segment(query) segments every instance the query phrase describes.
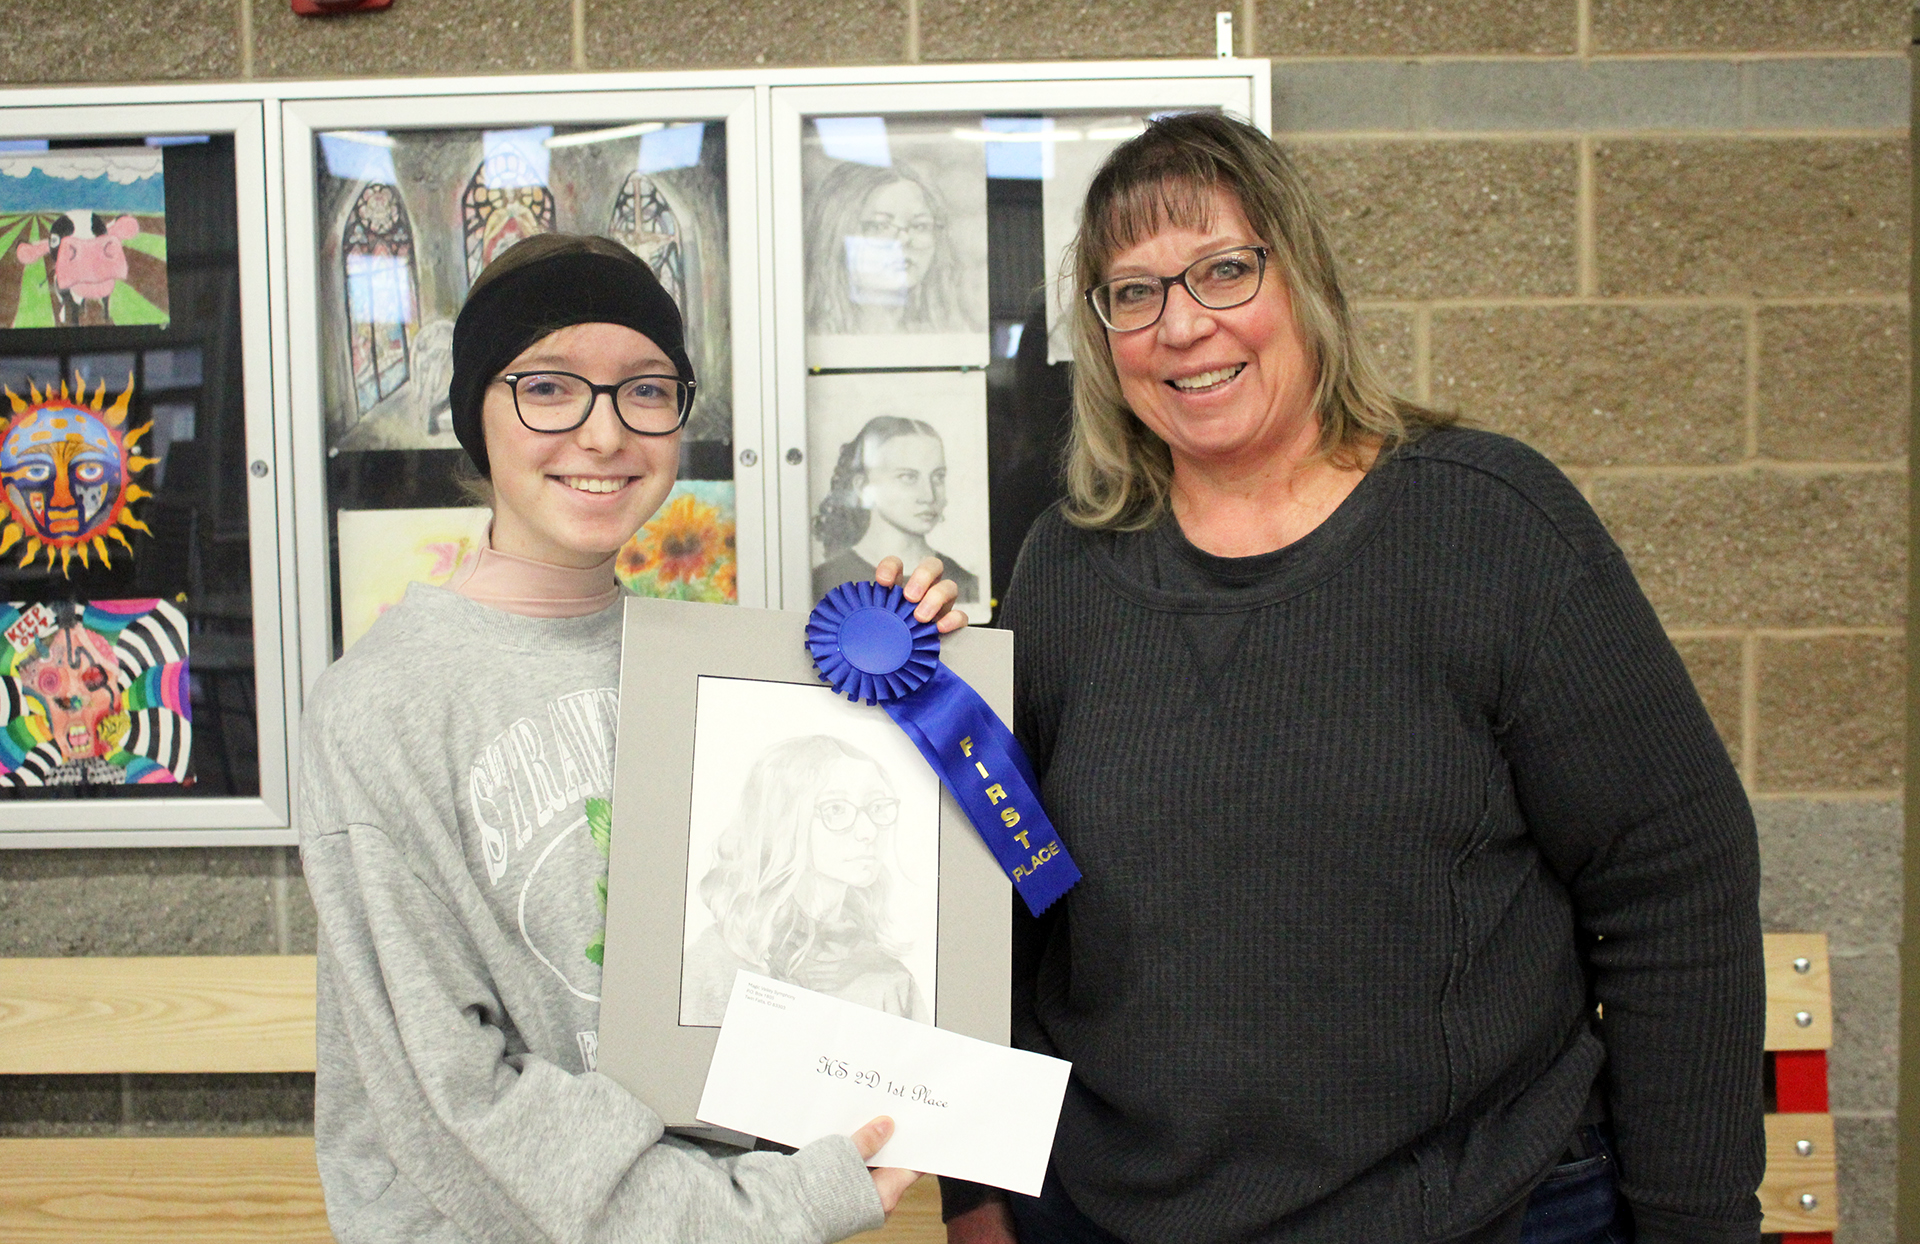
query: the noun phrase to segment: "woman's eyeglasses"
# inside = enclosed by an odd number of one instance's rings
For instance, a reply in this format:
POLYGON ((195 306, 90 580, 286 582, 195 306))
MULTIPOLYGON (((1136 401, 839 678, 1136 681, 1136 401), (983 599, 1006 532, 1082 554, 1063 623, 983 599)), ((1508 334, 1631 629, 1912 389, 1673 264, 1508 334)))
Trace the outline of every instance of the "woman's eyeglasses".
POLYGON ((555 371, 504 374, 497 378, 511 389, 518 418, 529 430, 545 433, 565 433, 584 425, 598 396, 605 393, 611 399, 617 420, 630 431, 647 436, 665 436, 680 430, 688 420, 695 382, 665 375, 639 375, 606 385, 596 384, 577 374, 555 371))
POLYGON ((1145 275, 1117 278, 1093 287, 1084 294, 1100 320, 1110 331, 1130 332, 1154 326, 1163 315, 1170 287, 1183 285, 1198 304, 1209 309, 1224 310, 1249 302, 1261 290, 1269 247, 1249 246, 1224 250, 1200 258, 1179 274, 1164 277, 1145 275))
POLYGON ((898 799, 882 797, 873 799, 861 806, 849 800, 836 798, 820 801, 815 808, 816 817, 830 830, 837 833, 844 833, 851 829, 858 814, 863 812, 874 826, 884 828, 892 826, 897 820, 899 804, 898 799))

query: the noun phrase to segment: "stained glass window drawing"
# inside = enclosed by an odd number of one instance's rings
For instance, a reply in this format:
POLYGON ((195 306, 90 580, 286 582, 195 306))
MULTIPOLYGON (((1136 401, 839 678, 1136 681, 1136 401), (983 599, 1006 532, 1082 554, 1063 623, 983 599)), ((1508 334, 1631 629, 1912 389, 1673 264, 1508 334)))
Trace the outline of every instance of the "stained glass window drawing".
POLYGON ((400 388, 409 379, 411 338, 417 325, 418 290, 414 239, 405 208, 395 187, 377 183, 366 186, 356 200, 343 231, 343 257, 347 308, 350 326, 350 353, 357 404, 363 414, 400 388))
POLYGON ((653 179, 637 172, 629 175, 614 205, 609 225, 609 233, 648 263, 678 305, 685 307, 685 261, 679 219, 653 179))
POLYGON ((516 149, 505 145, 488 153, 475 170, 464 191, 461 204, 468 277, 472 281, 495 256, 527 237, 555 230, 555 198, 544 183, 544 175, 516 149))

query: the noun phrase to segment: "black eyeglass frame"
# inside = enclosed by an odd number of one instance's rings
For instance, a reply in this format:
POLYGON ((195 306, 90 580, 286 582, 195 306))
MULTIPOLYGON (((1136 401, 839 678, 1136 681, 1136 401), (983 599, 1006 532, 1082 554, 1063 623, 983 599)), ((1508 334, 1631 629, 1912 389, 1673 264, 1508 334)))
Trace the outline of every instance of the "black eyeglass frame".
POLYGON ((1164 315, 1171 288, 1177 285, 1185 289, 1198 305, 1210 310, 1224 310, 1243 305, 1256 297, 1264 286, 1264 276, 1271 250, 1267 245, 1244 245, 1230 247, 1199 257, 1178 274, 1167 276, 1144 274, 1105 281, 1084 291, 1082 295, 1101 323, 1110 331, 1118 333, 1138 332, 1155 326, 1164 315), (1218 305, 1207 303, 1187 279, 1189 274, 1199 267, 1222 256, 1242 251, 1252 251, 1257 257, 1257 278, 1252 291, 1244 298, 1218 305), (1126 328, 1117 327, 1109 321, 1095 296, 1100 289, 1130 280, 1141 280, 1142 276, 1160 282, 1160 306, 1153 319, 1144 324, 1126 328))
POLYGON ((576 430, 590 418, 599 396, 604 394, 608 397, 617 421, 629 431, 642 436, 670 436, 682 431, 688 422, 696 388, 696 381, 669 374, 647 373, 629 376, 611 384, 597 384, 578 374, 550 368, 544 368, 526 372, 504 373, 494 378, 496 382, 506 384, 514 402, 516 416, 527 430, 538 433, 559 435, 576 430), (582 382, 590 391, 590 396, 579 419, 568 427, 556 429, 538 428, 529 423, 520 408, 517 380, 538 375, 564 376, 582 382), (670 380, 682 386, 678 407, 678 420, 673 428, 661 431, 651 431, 634 427, 624 419, 617 394, 619 389, 634 381, 645 379, 670 380))

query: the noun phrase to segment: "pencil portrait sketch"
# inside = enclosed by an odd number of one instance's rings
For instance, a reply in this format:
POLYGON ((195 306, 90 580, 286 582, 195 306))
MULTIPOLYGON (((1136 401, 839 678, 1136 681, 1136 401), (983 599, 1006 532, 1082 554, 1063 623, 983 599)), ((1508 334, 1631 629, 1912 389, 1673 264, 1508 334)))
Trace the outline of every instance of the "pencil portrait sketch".
POLYGON ((984 364, 987 332, 985 167, 981 143, 956 140, 952 120, 873 118, 816 118, 803 151, 803 194, 809 365, 834 367, 984 364))
POLYGON ((712 1027, 721 1023, 737 971, 742 969, 924 1023, 933 1019, 938 813, 938 780, 881 710, 852 705, 825 688, 702 677, 699 685, 693 826, 689 836, 687 902, 679 1023, 712 1027))
POLYGON ((871 577, 880 558, 895 554, 908 567, 929 556, 939 555, 972 619, 983 620, 990 545, 984 373, 933 372, 910 375, 829 375, 808 378, 809 435, 812 460, 812 589, 816 599, 838 583, 871 577))

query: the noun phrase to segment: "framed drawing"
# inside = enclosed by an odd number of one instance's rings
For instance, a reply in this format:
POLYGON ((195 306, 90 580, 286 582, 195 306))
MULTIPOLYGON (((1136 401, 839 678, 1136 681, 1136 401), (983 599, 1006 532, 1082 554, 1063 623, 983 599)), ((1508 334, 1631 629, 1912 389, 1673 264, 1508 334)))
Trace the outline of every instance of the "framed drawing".
POLYGON ((803 150, 808 366, 816 368, 986 365, 988 344, 986 179, 983 144, 966 138, 978 126, 975 118, 868 117, 818 117, 810 120, 803 150))
MULTIPOLYGON (((819 681, 803 645, 805 613, 735 610, 635 597, 626 604, 597 1066, 641 1097, 672 1126, 692 1126, 733 974, 742 967, 980 1039, 1007 1042, 1011 887, 957 804, 884 709, 846 702, 819 681)), ((1011 712, 1011 635, 971 629, 943 638, 941 658, 1004 716, 1011 712)))
POLYGON ((809 429, 811 528, 814 541, 812 596, 816 599, 842 581, 871 578, 880 558, 896 554, 908 568, 937 553, 960 590, 959 601, 976 624, 991 616, 985 585, 990 543, 986 375, 981 371, 930 371, 905 373, 829 374, 808 377, 807 398, 813 413, 809 429))

